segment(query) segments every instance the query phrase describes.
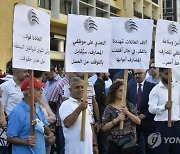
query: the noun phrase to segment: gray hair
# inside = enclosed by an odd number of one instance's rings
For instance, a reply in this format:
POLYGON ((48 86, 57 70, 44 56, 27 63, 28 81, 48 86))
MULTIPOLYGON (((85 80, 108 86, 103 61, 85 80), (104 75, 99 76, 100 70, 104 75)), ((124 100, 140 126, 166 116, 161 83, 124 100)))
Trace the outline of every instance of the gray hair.
POLYGON ((80 82, 84 82, 82 81, 84 80, 79 77, 72 77, 74 78, 70 79, 69 87, 72 88, 72 86, 75 84, 73 83, 80 82))
POLYGON ((145 69, 133 69, 134 71, 137 70, 141 70, 145 73, 148 71, 145 69))

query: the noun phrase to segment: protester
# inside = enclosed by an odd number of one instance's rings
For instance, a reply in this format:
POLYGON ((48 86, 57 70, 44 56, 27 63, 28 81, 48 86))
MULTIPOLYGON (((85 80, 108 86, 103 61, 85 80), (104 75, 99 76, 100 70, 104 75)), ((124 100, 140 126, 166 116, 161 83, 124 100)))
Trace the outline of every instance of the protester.
POLYGON ((127 90, 127 100, 132 103, 133 103, 134 106, 136 106, 141 120, 141 125, 137 126, 137 136, 139 147, 137 151, 137 154, 153 154, 153 150, 155 149, 149 148, 149 146, 147 140, 148 137, 151 133, 155 132, 155 128, 154 115, 150 114, 148 110, 149 93, 155 85, 155 84, 145 81, 145 72, 147 72, 143 69, 135 69, 134 72, 135 77, 135 81, 133 82, 128 83, 127 90))
MULTIPOLYGON (((21 86, 21 90, 23 91, 24 99, 23 98, 19 104, 13 109, 8 118, 8 123, 7 134, 9 143, 12 143, 12 153, 14 154, 18 154, 22 153, 27 154, 33 154, 31 153, 38 154, 45 154, 45 147, 44 134, 47 135, 49 144, 54 142, 55 139, 53 134, 50 130, 48 126, 48 123, 41 108, 36 104, 35 103, 34 110, 34 119, 31 123, 30 120, 30 106, 31 102, 30 89, 30 79, 28 78, 23 81, 23 82, 21 86), (30 123, 34 124, 34 135, 30 135, 30 123)), ((33 79, 34 83, 34 102, 38 102, 41 98, 42 92, 41 88, 45 86, 45 84, 40 82, 35 78, 33 79)))
POLYGON ((76 73, 68 72, 70 73, 65 73, 65 77, 61 80, 58 81, 58 82, 51 91, 49 100, 49 104, 51 108, 54 112, 55 114, 56 112, 56 139, 57 153, 60 154, 64 154, 64 138, 61 122, 59 115, 59 108, 61 105, 63 101, 63 98, 62 98, 64 91, 63 92, 64 86, 69 84, 69 80, 77 75, 76 73))
POLYGON ((2 103, 4 107, 5 112, 8 116, 9 115, 12 109, 20 102, 23 97, 23 94, 22 94, 20 86, 21 84, 28 75, 28 71, 24 69, 21 69, 13 68, 13 78, 8 81, 7 81, 0 85, 1 89, 3 90, 2 99, 2 103))
MULTIPOLYGON (((95 93, 95 97, 98 104, 99 110, 100 120, 102 116, 105 108, 106 106, 106 101, 105 84, 105 80, 106 82, 109 78, 109 73, 96 73, 98 77, 94 85, 95 93)), ((101 154, 107 154, 108 150, 108 146, 107 133, 102 131, 101 129, 98 134, 97 132, 97 138, 98 142, 99 152, 101 154)))
MULTIPOLYGON (((10 75, 7 81, 0 85, 1 88, 3 92, 1 101, 4 108, 4 110, 7 115, 8 116, 14 107, 20 102, 23 97, 23 95, 20 86, 23 80, 27 77, 28 73, 27 70, 23 69, 12 68, 11 61, 9 65, 10 66, 9 70, 9 72, 11 67, 13 75, 13 77, 11 77, 12 75, 10 75)), ((3 133, 4 138, 0 138, 0 142, 4 144, 0 144, 0 146, 2 145, 5 146, 3 147, 8 146, 8 150, 10 154, 12 149, 10 144, 8 145, 6 140, 2 139, 5 138, 6 138, 6 133, 3 129, 3 131, 0 131, 1 135, 3 133)), ((6 125, 5 128, 6 130, 6 125)))
MULTIPOLYGON (((168 69, 164 68, 159 68, 160 78, 161 79, 160 83, 155 86, 150 93, 149 98, 149 112, 156 115, 155 116, 154 120, 156 121, 156 133, 159 133, 155 136, 160 137, 161 141, 161 144, 156 147, 155 150, 155 154, 161 154, 159 153, 168 154, 179 154, 180 145, 179 142, 170 142, 172 141, 167 139, 172 138, 173 138, 173 140, 179 139, 180 137, 180 88, 177 84, 173 84, 172 87, 172 101, 168 100, 168 69), (171 118, 172 122, 171 123, 171 127, 168 127, 168 109, 171 109, 171 118)), ((150 144, 150 146, 154 146, 152 145, 150 144)))
MULTIPOLYGON (((54 123, 56 120, 55 115, 51 110, 49 104, 44 103, 42 98, 41 96, 41 100, 37 102, 36 103, 41 107, 44 112, 46 118, 49 124, 50 123, 54 123)), ((41 71, 34 71, 34 76, 37 80, 38 78, 38 81, 42 82, 43 78, 43 73, 45 72, 41 71)), ((42 87, 42 92, 44 90, 42 87)), ((43 92, 42 93, 43 95, 43 92)))
MULTIPOLYGON (((36 104, 38 104, 41 108, 44 113, 45 116, 48 123, 48 125, 49 127, 54 125, 54 124, 56 120, 55 114, 53 113, 48 105, 43 103, 40 101, 36 102, 36 104)), ((46 154, 50 154, 51 148, 51 144, 46 143, 46 154)), ((50 131, 54 131, 53 133, 55 133, 55 131, 53 126, 52 128, 54 129, 50 131)), ((46 134, 45 136, 45 142, 46 140, 46 134)))
POLYGON ((50 97, 50 94, 54 87, 58 82, 58 81, 62 79, 59 75, 59 74, 56 73, 55 67, 51 64, 50 67, 50 72, 45 72, 46 80, 47 80, 46 85, 44 89, 44 93, 48 101, 49 101, 50 97))
MULTIPOLYGON (((48 121, 49 127, 54 128, 55 122, 56 121, 55 114, 52 112, 48 103, 46 103, 47 100, 44 94, 44 90, 42 87, 42 91, 41 100, 37 102, 36 102, 41 108, 43 111, 47 121, 48 121)), ((35 70, 34 73, 34 77, 40 81, 41 83, 43 79, 43 77, 44 71, 39 71, 35 70)), ((51 145, 47 144, 46 145, 46 154, 50 154, 51 149, 51 145)), ((52 133, 55 133, 55 131, 54 129, 51 129, 51 131, 53 130, 54 132, 52 133)), ((45 142, 46 140, 46 135, 45 137, 45 142)))
POLYGON ((85 129, 85 139, 84 141, 80 141, 81 131, 82 111, 86 109, 87 109, 88 104, 86 100, 82 101, 83 95, 83 91, 84 83, 82 79, 78 77, 77 77, 70 79, 70 87, 71 97, 62 103, 61 108, 60 106, 59 112, 62 122, 63 129, 65 140, 65 154, 94 154, 98 154, 97 144, 92 130, 91 123, 91 119, 88 113, 89 111, 88 109, 86 114, 85 129))
MULTIPOLYGON (((45 72, 43 71, 34 70, 34 77, 40 81, 41 82, 43 82, 43 80, 45 72)), ((48 107, 49 105, 48 101, 45 95, 44 88, 42 88, 42 94, 40 102, 41 102, 47 105, 48 107)))
POLYGON ((159 75, 159 68, 155 67, 155 63, 151 63, 149 70, 149 71, 151 75, 144 79, 147 81, 151 83, 158 84, 160 80, 159 75))
MULTIPOLYGON (((123 81, 124 75, 121 73, 120 72, 116 73, 113 77, 113 83, 119 81, 123 81)), ((105 89, 106 95, 109 91, 109 88, 111 87, 105 89)))
MULTIPOLYGON (((101 120, 100 122, 99 110, 97 102, 95 98, 95 92, 94 87, 90 81, 88 81, 87 92, 87 96, 88 106, 90 111, 90 115, 92 120, 91 120, 94 127, 97 133, 98 131, 99 133, 100 128, 100 124, 101 120)), ((69 85, 65 85, 64 88, 63 100, 65 100, 69 98, 70 96, 70 94, 69 85)), ((84 79, 84 73, 80 72, 78 72, 77 75, 77 77, 81 77, 79 78, 84 79)))
MULTIPOLYGON (((98 77, 96 73, 94 74, 91 76, 90 76, 88 80, 94 85, 98 77)), ((109 79, 105 81, 105 88, 109 88, 111 86, 112 82, 111 78, 107 78, 109 79)))
POLYGON ((131 154, 135 153, 136 149, 135 143, 136 131, 136 124, 138 124, 138 126, 141 122, 140 118, 138 116, 137 110, 132 103, 127 102, 126 105, 120 106, 120 103, 122 100, 123 82, 121 81, 117 81, 111 85, 110 89, 107 95, 107 101, 106 101, 108 105, 106 107, 104 113, 102 117, 102 125, 103 125, 102 129, 103 131, 108 132, 109 148, 109 154, 122 154, 121 149, 123 147, 118 146, 119 141, 127 136, 130 136, 134 142, 134 146, 130 148, 133 148, 129 150, 130 154, 131 154), (120 121, 123 121, 124 119, 124 126, 123 130, 120 130, 119 125, 120 127, 120 121))

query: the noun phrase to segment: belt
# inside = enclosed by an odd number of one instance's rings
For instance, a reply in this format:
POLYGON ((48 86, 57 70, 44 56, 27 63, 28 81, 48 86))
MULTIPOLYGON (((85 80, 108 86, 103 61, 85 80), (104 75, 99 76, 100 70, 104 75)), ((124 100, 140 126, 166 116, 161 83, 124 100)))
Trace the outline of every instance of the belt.
MULTIPOLYGON (((164 125, 168 125, 168 121, 156 121, 156 123, 164 125)), ((180 121, 171 121, 171 125, 173 126, 178 125, 180 124, 180 121)))

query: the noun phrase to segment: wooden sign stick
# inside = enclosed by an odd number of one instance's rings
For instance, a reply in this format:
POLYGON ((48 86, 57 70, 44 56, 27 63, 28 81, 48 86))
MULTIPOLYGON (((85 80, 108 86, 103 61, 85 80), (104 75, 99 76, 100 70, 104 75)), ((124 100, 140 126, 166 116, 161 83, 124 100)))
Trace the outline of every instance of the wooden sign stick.
MULTIPOLYGON (((85 128, 86 114, 86 110, 82 111, 82 116, 81 131, 81 141, 84 141, 85 139, 85 128)), ((87 100, 87 94, 88 80, 88 73, 85 73, 84 76, 84 83, 83 96, 83 100, 87 100)))
MULTIPOLYGON (((172 72, 171 68, 168 68, 168 101, 171 101, 172 99, 172 72)), ((171 127, 171 109, 168 109, 168 127, 171 127)))
POLYGON ((31 103, 30 104, 30 134, 31 136, 34 135, 34 125, 33 127, 32 122, 34 119, 34 71, 33 70, 29 70, 30 84, 30 99, 31 103))
MULTIPOLYGON (((122 106, 126 104, 126 99, 127 85, 128 73, 128 69, 125 69, 124 74, 123 87, 123 92, 122 101, 120 102, 120 106, 122 106)), ((120 124, 120 130, 123 130, 124 125, 124 121, 121 121, 120 124)))

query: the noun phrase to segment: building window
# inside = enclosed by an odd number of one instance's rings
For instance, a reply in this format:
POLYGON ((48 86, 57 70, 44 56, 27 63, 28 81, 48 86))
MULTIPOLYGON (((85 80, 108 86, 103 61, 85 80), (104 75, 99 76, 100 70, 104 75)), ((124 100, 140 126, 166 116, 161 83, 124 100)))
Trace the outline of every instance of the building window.
POLYGON ((163 12, 166 13, 173 13, 174 12, 173 9, 173 0, 164 0, 163 3, 164 1, 163 6, 163 12))
POLYGON ((51 10, 51 1, 49 0, 38 0, 38 6, 46 9, 51 10))
POLYGON ((172 21, 174 21, 174 17, 172 16, 166 16, 164 19, 172 21))
POLYGON ((173 8, 173 1, 171 0, 170 1, 168 0, 166 2, 166 8, 173 8))

